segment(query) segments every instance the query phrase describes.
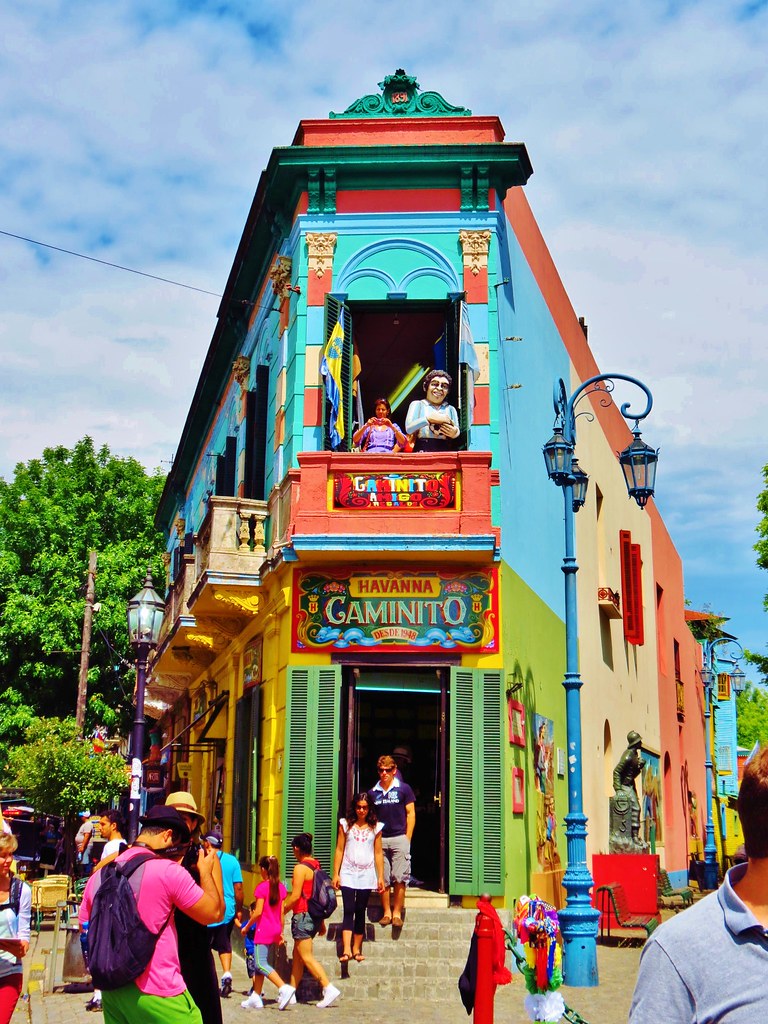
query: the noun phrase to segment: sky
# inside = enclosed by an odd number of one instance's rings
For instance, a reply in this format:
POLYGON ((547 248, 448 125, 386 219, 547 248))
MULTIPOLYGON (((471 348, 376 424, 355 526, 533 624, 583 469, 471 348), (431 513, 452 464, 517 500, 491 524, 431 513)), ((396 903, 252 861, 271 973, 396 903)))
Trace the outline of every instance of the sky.
POLYGON ((400 66, 451 103, 501 117, 509 141, 525 142, 535 169, 526 193, 578 316, 585 316, 600 369, 640 376, 656 399, 643 436, 661 449, 656 498, 685 566, 686 596, 692 607, 730 616, 729 630, 752 650, 768 654, 764 601, 768 573, 755 567, 756 503, 766 463, 764 385, 768 375, 768 272, 766 111, 768 107, 768 1, 586 0, 400 2, 268 5, 236 0, 4 0, 0 13, 0 235, 0 476, 11 480, 15 464, 90 434, 98 445, 168 471, 213 331, 218 305, 256 185, 273 146, 290 144, 298 121, 341 110, 400 66), (179 287, 30 244, 9 235, 22 236, 191 286, 179 287))

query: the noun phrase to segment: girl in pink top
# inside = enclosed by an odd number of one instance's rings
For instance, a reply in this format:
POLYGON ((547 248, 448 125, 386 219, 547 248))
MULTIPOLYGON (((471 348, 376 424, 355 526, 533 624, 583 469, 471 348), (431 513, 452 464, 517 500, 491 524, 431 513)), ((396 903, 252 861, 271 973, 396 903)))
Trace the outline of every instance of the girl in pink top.
POLYGON ((244 1009, 260 1009, 264 1006, 261 995, 265 976, 277 987, 279 998, 289 988, 268 962, 269 946, 283 944, 284 903, 287 893, 285 886, 280 882, 279 862, 275 856, 264 856, 259 861, 262 880, 254 891, 255 902, 249 919, 242 927, 241 932, 247 939, 249 930, 256 926, 252 938, 254 950, 253 957, 253 991, 241 1005, 244 1009))

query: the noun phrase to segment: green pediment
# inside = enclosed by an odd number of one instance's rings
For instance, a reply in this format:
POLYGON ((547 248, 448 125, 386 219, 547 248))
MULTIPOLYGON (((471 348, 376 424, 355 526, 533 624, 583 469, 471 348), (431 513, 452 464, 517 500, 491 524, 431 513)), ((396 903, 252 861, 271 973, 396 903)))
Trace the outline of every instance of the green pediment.
POLYGON ((451 116, 470 116, 472 112, 468 108, 450 105, 439 93, 433 91, 421 92, 416 78, 406 74, 403 69, 397 69, 393 75, 389 75, 378 85, 382 93, 366 95, 356 100, 344 112, 330 112, 329 118, 389 117, 396 116, 426 116, 430 117, 451 116))

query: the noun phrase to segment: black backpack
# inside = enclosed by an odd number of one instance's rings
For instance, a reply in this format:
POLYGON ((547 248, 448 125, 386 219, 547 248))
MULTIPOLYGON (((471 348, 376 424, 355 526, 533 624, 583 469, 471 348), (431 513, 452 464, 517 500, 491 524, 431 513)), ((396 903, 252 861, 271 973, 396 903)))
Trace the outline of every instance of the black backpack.
POLYGON ((24 884, 20 878, 12 873, 9 891, 9 900, 4 904, 0 905, 0 910, 10 908, 18 919, 20 908, 20 901, 22 889, 24 884))
POLYGON ((170 920, 170 916, 158 933, 153 933, 140 918, 137 907, 137 899, 129 879, 138 868, 155 858, 155 853, 138 853, 123 863, 111 862, 99 871, 100 883, 93 899, 88 930, 88 964, 94 987, 108 991, 119 988, 136 979, 147 967, 154 952, 157 941, 170 920))
POLYGON ((307 901, 307 911, 314 920, 323 920, 329 918, 337 908, 337 897, 330 876, 319 866, 314 872, 312 892, 307 901))

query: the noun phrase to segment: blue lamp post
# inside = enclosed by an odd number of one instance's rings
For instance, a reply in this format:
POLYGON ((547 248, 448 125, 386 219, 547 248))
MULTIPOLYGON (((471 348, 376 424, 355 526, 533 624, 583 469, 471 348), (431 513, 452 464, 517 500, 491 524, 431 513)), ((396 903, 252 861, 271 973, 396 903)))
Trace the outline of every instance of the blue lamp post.
MULTIPOLYGON (((727 635, 703 643, 703 666, 701 672, 701 678, 705 693, 705 737, 707 800, 707 809, 705 835, 703 883, 706 890, 715 890, 718 885, 718 868, 713 819, 714 783, 712 752, 712 739, 710 723, 712 708, 712 697, 715 681, 717 677, 715 651, 718 646, 730 644, 738 648, 743 657, 743 650, 739 642, 727 635)), ((733 667, 730 673, 733 687, 736 692, 742 692, 745 682, 745 676, 736 659, 730 659, 733 667)))
MULTIPOLYGON (((658 453, 642 441, 637 424, 650 413, 653 400, 649 389, 635 378, 619 374, 602 374, 584 381, 568 399, 563 379, 556 382, 554 390, 555 423, 553 436, 543 449, 548 475, 563 492, 565 516, 565 554, 562 567, 565 587, 566 668, 565 674, 568 782, 568 813, 565 817, 568 865, 562 882, 567 894, 566 906, 559 914, 564 944, 563 974, 566 984, 574 986, 593 986, 598 984, 596 945, 599 911, 591 906, 590 895, 593 881, 586 859, 587 819, 583 811, 582 754, 580 692, 582 681, 579 673, 576 574, 578 570, 575 555, 574 514, 584 505, 588 479, 575 458, 577 403, 588 394, 602 393, 608 405, 616 380, 626 381, 640 388, 648 401, 640 413, 632 413, 627 402, 619 409, 625 419, 634 421, 632 442, 619 456, 629 494, 643 508, 654 490, 658 453)), ((579 414, 593 418, 586 410, 579 414)))

